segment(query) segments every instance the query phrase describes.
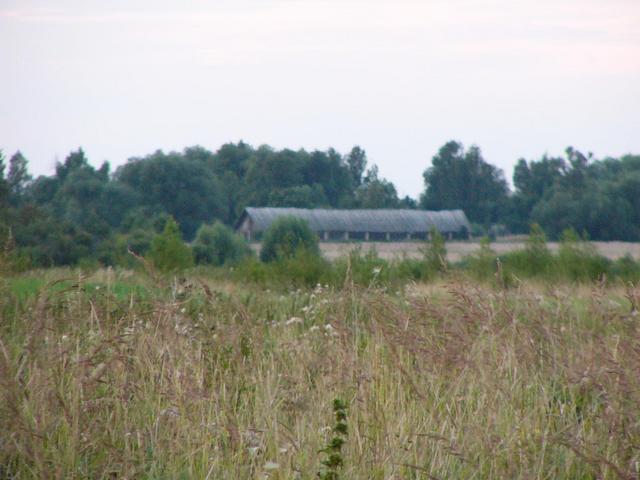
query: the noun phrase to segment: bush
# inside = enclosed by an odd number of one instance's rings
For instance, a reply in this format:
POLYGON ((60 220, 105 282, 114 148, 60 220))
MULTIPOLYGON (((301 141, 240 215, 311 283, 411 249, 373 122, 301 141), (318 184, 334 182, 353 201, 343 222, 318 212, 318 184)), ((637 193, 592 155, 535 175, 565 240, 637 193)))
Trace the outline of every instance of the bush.
POLYGON ((604 257, 598 254, 594 246, 586 241, 583 241, 573 229, 566 229, 562 234, 557 259, 557 276, 575 281, 595 280, 599 278, 608 271, 609 267, 610 261, 604 257))
POLYGON ((268 264, 271 271, 270 277, 275 279, 284 285, 297 286, 305 286, 309 287, 314 286, 319 283, 332 283, 333 273, 332 265, 326 260, 319 255, 313 253, 309 250, 305 249, 298 249, 294 255, 289 257, 285 257, 275 262, 268 264))
POLYGON ((250 256, 245 258, 241 261, 236 266, 231 268, 231 277, 238 282, 250 282, 260 284, 266 284, 269 279, 268 265, 261 262, 254 257, 250 256))
POLYGON ((552 267, 553 260, 553 256, 546 244, 546 237, 544 232, 539 225, 533 224, 524 249, 507 253, 502 256, 503 266, 507 275, 514 274, 518 276, 527 277, 544 276, 549 274, 552 267))
POLYGON ((640 282, 640 262, 636 261, 630 254, 627 254, 623 257, 618 259, 611 263, 610 268, 610 274, 612 277, 620 279, 626 282, 640 282))
POLYGON ((336 282, 343 282, 347 280, 351 280, 354 284, 366 287, 388 283, 391 272, 388 262, 379 257, 375 249, 371 248, 363 255, 361 246, 357 246, 350 251, 348 255, 337 260, 335 264, 336 276, 336 282))
POLYGON ((265 262, 270 262, 295 256, 297 251, 301 249, 305 250, 313 255, 320 256, 320 251, 318 243, 318 239, 305 220, 289 216, 285 216, 279 218, 268 228, 263 237, 262 247, 260 255, 261 260, 265 262))
POLYGON ((238 263, 239 261, 252 254, 252 250, 245 240, 240 236, 236 234, 228 227, 219 222, 217 222, 212 225, 202 225, 197 232, 193 248, 195 260, 197 264, 207 264, 219 266, 231 263, 238 263))
POLYGON ((424 259, 428 270, 432 272, 443 272, 447 270, 447 253, 445 245, 445 239, 435 227, 432 227, 430 233, 430 239, 424 251, 424 259))
POLYGON ((148 256, 155 267, 162 272, 172 272, 182 270, 193 266, 193 256, 191 250, 182 240, 181 234, 178 225, 172 217, 166 223, 163 232, 157 235, 153 238, 148 256))
POLYGON ((464 265, 473 277, 478 279, 485 280, 492 278, 497 272, 497 254, 491 247, 490 237, 485 236, 480 240, 480 249, 468 256, 465 260, 464 265))

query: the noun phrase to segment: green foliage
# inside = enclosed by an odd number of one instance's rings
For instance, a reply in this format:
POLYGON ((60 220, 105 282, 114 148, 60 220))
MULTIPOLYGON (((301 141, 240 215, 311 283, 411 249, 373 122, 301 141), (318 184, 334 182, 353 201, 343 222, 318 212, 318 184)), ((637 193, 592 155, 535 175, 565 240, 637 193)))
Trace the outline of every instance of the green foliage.
POLYGON ((144 158, 130 159, 128 163, 117 169, 115 176, 116 180, 136 193, 140 199, 138 203, 156 210, 161 210, 173 216, 180 225, 185 238, 192 239, 200 225, 223 215, 224 210, 220 182, 207 165, 201 161, 193 159, 188 155, 181 155, 176 153, 164 154, 161 150, 144 158))
POLYGON ((360 208, 373 209, 398 208, 400 203, 395 186, 390 182, 385 179, 379 177, 378 168, 375 164, 369 170, 361 183, 355 192, 355 205, 360 208))
POLYGON ((0 237, 0 276, 10 274, 25 269, 24 260, 19 258, 15 246, 15 242, 11 230, 9 230, 0 237))
POLYGON ((581 281, 596 280, 606 273, 609 267, 609 261, 597 253, 593 245, 586 241, 583 241, 573 229, 567 229, 562 234, 556 263, 557 273, 560 277, 575 281, 581 281))
POLYGON ((434 227, 432 227, 429 235, 430 237, 429 241, 424 251, 424 259, 428 270, 436 272, 443 272, 447 270, 447 253, 445 244, 445 240, 441 233, 434 227))
POLYGON ((260 255, 261 260, 267 262, 293 257, 301 249, 308 251, 310 254, 319 256, 320 254, 318 239, 305 220, 288 216, 283 216, 274 221, 267 231, 264 233, 260 255))
MULTIPOLYGON (((9 158, 0 153, 0 228, 12 230, 21 265, 44 266, 102 263, 130 266, 133 259, 126 247, 143 255, 150 245, 149 236, 161 231, 169 214, 178 221, 185 239, 191 241, 202 224, 219 221, 232 226, 247 205, 349 208, 416 208, 416 201, 408 197, 399 200, 395 185, 381 177, 375 164, 367 170, 366 152, 357 146, 344 156, 335 151, 278 150, 265 146, 255 148, 243 142, 225 144, 215 152, 196 146, 180 152, 158 152, 139 158, 134 158, 111 174, 108 162, 94 168, 82 148, 71 152, 56 166, 55 175, 31 179, 26 158, 18 151, 9 158)), ((513 232, 524 232, 531 223, 538 223, 552 240, 559 238, 570 227, 597 240, 640 241, 640 155, 596 160, 570 147, 563 157, 544 157, 536 161, 520 160, 514 170, 515 193, 509 197, 501 171, 486 162, 477 146, 465 150, 459 142, 449 142, 434 156, 432 166, 424 172, 426 188, 420 206, 429 209, 462 208, 473 222, 474 236, 487 234, 492 238, 505 234, 504 224, 513 232)), ((546 272, 550 253, 531 248, 501 257, 504 267, 524 275, 593 278, 614 267, 585 248, 585 242, 568 242, 546 272)), ((398 275, 423 280, 444 266, 433 260, 428 267, 409 260, 384 269, 392 282, 398 275)), ((203 245, 197 246, 198 261, 216 264, 222 260, 203 245)), ((615 267, 627 272, 622 259, 615 267)))
POLYGON ((497 254, 491 247, 491 242, 489 236, 484 236, 480 242, 480 248, 466 259, 466 267, 471 275, 482 280, 487 280, 497 273, 497 254))
POLYGON ((345 402, 338 398, 333 400, 333 411, 335 419, 335 423, 332 429, 334 435, 321 452, 325 454, 326 458, 322 461, 323 469, 318 473, 318 477, 322 480, 337 480, 340 478, 339 474, 340 470, 344 465, 344 459, 342 449, 348 436, 347 413, 347 407, 345 402))
POLYGON ((450 141, 441 148, 438 153, 432 160, 432 166, 426 170, 423 175, 426 189, 421 198, 421 207, 428 209, 463 209, 470 221, 485 224, 495 223, 499 219, 508 201, 508 186, 501 170, 485 161, 478 147, 474 145, 465 152, 461 142, 450 141))
POLYGON ((373 248, 369 248, 364 254, 361 247, 359 246, 352 249, 347 256, 339 259, 335 263, 335 275, 336 285, 339 286, 340 282, 351 282, 354 284, 366 287, 384 285, 388 284, 391 279, 392 272, 389 263, 378 256, 377 251, 373 248))
POLYGON ((220 222, 216 222, 212 225, 202 225, 197 232, 193 247, 194 256, 196 264, 207 264, 219 266, 228 263, 235 263, 252 254, 252 250, 245 240, 241 236, 234 233, 231 229, 220 222))
POLYGON ((631 255, 627 254, 611 263, 607 276, 614 279, 620 279, 626 282, 636 283, 640 282, 640 261, 635 260, 631 255))
POLYGON ((360 186, 363 181, 363 177, 367 164, 367 158, 365 150, 355 145, 345 159, 350 173, 353 187, 356 188, 360 186))
POLYGON ((304 248, 296 250, 293 256, 286 256, 268 264, 269 270, 269 278, 283 285, 311 287, 320 283, 324 283, 331 282, 333 271, 331 264, 316 253, 304 248))
POLYGON ((252 257, 247 257, 235 266, 230 268, 231 277, 238 282, 249 282, 262 285, 273 283, 272 271, 269 264, 265 264, 255 257, 251 256, 252 257))
POLYGON ((547 246, 545 233, 538 224, 532 224, 529 236, 526 241, 525 248, 520 254, 509 257, 509 261, 505 260, 505 265, 513 266, 517 266, 519 270, 526 272, 531 276, 542 275, 548 272, 552 259, 552 255, 547 246))
POLYGON ((194 263, 192 253, 190 249, 182 240, 178 224, 171 217, 167 222, 162 233, 157 235, 153 239, 149 252, 148 257, 156 268, 162 272, 174 272, 183 270, 192 267, 194 263))
POLYGON ((14 205, 19 204, 22 196, 28 184, 32 180, 32 176, 28 173, 28 161, 18 150, 10 159, 9 164, 9 168, 7 176, 7 181, 10 192, 10 199, 14 205))
POLYGON ((590 155, 585 156, 579 151, 569 147, 566 151, 566 159, 543 157, 540 161, 527 163, 523 159, 518 165, 514 173, 514 182, 516 189, 509 218, 505 219, 516 232, 526 219, 539 223, 552 238, 559 238, 564 230, 571 228, 581 232, 586 230, 591 238, 602 240, 640 240, 640 197, 637 193, 640 188, 640 157, 628 155, 618 159, 593 160, 590 155))

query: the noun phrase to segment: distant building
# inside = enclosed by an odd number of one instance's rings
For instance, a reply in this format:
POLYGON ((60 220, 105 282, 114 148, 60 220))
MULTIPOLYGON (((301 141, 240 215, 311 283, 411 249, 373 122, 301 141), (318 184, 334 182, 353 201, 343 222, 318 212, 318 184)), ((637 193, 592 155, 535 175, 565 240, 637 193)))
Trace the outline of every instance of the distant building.
POLYGON ((357 240, 366 241, 395 241, 417 239, 427 239, 433 226, 447 238, 468 238, 470 227, 469 221, 462 210, 431 211, 402 209, 377 209, 373 210, 357 209, 350 210, 282 208, 267 207, 263 208, 247 207, 236 224, 236 231, 244 235, 247 240, 259 240, 262 234, 279 216, 291 216, 304 219, 323 241, 357 240))

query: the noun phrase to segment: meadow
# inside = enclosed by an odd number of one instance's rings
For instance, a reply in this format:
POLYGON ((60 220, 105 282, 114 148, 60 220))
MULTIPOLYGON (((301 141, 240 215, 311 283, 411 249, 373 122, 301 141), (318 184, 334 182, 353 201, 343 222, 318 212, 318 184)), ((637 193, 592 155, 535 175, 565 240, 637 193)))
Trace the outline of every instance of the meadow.
POLYGON ((464 271, 445 271, 425 281, 390 282, 379 269, 366 283, 357 280, 355 267, 348 266, 339 282, 306 286, 240 280, 231 270, 215 275, 196 268, 182 275, 150 275, 141 271, 101 269, 84 274, 71 268, 4 275, 0 288, 0 478, 192 478, 215 479, 260 478, 284 479, 331 478, 358 479, 535 478, 636 479, 640 468, 640 287, 630 282, 543 280, 534 278, 512 282, 481 280, 464 271), (344 403, 345 434, 336 431, 334 400, 344 403), (336 449, 336 438, 345 442, 336 449))
MULTIPOLYGON (((337 259, 347 254, 355 248, 374 248, 382 259, 390 260, 404 257, 413 258, 421 258, 425 242, 413 241, 405 241, 403 242, 371 242, 364 244, 356 242, 326 242, 320 244, 321 251, 326 258, 337 259)), ((640 242, 610 242, 591 242, 597 252, 606 258, 614 260, 630 255, 636 258, 640 258, 640 242)), ((458 262, 468 256, 478 252, 481 246, 478 239, 466 241, 447 241, 447 259, 451 262, 458 262)), ((526 246, 526 235, 500 238, 491 244, 496 253, 502 255, 522 249, 526 246)), ((557 252, 560 246, 560 242, 546 242, 551 251, 557 252)), ((260 243, 255 243, 251 246, 259 252, 260 243)))

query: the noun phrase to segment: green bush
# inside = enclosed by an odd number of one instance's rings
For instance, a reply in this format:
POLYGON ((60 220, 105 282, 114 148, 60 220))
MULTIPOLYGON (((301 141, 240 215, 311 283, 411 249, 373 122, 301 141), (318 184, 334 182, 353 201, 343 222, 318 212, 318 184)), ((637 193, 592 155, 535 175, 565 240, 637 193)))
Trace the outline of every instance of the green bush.
POLYGON ((203 225, 198 229, 194 243, 193 249, 195 260, 197 264, 207 264, 219 266, 231 263, 235 264, 244 258, 252 254, 252 250, 245 240, 240 236, 236 234, 228 227, 219 222, 216 222, 212 225, 203 225))
POLYGON ((317 237, 305 220, 289 216, 284 216, 275 220, 264 234, 260 256, 261 260, 265 262, 270 262, 295 256, 298 250, 303 249, 313 255, 320 256, 320 251, 317 237))
POLYGON ((553 256, 547 246, 545 233, 538 224, 533 224, 524 249, 507 253, 501 257, 505 273, 510 277, 512 273, 520 277, 525 277, 548 276, 552 268, 553 256))
POLYGON ((189 247, 183 242, 178 225, 172 217, 166 223, 163 232, 157 235, 153 238, 149 252, 148 257, 156 268, 162 272, 173 272, 183 270, 193 266, 193 256, 189 247))
POLYGON ((475 252, 467 257, 463 263, 463 267, 475 278, 482 280, 486 280, 491 278, 497 273, 497 254, 491 247, 490 237, 484 236, 480 242, 480 248, 475 252))
POLYGON ((445 245, 445 239, 435 227, 432 227, 430 233, 430 239, 424 250, 424 259, 428 270, 434 272, 442 272, 446 271, 448 267, 447 260, 447 253, 445 245))
POLYGON ((350 251, 348 255, 335 261, 336 282, 343 282, 347 279, 355 284, 367 287, 372 285, 387 284, 390 278, 391 273, 390 264, 378 256, 377 252, 374 248, 370 248, 367 252, 363 254, 361 246, 357 246, 350 251))
POLYGON ((429 270, 426 266, 425 262, 419 259, 415 259, 405 257, 390 264, 393 268, 394 277, 401 281, 405 281, 409 280, 416 281, 426 281, 432 278, 434 272, 429 270))
POLYGON ((230 272, 233 279, 240 282, 250 282, 260 284, 266 284, 269 279, 270 271, 269 273, 268 265, 251 256, 252 257, 247 257, 241 261, 235 266, 231 268, 230 272))
POLYGON ((611 277, 619 279, 626 282, 640 282, 640 262, 636 261, 630 254, 626 254, 626 255, 612 262, 609 271, 611 277))
POLYGON ((333 276, 334 272, 331 263, 320 256, 306 249, 298 249, 294 255, 282 258, 278 261, 267 264, 270 271, 270 277, 275 279, 284 285, 299 286, 314 286, 319 283, 333 283, 333 276))
POLYGON ((581 239, 574 229, 567 229, 562 232, 559 249, 555 264, 557 276, 574 281, 581 281, 596 280, 604 275, 609 269, 610 260, 598 254, 594 246, 588 242, 581 239))

